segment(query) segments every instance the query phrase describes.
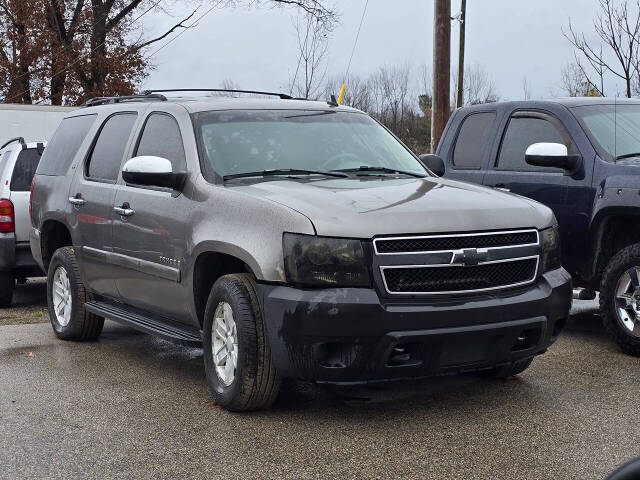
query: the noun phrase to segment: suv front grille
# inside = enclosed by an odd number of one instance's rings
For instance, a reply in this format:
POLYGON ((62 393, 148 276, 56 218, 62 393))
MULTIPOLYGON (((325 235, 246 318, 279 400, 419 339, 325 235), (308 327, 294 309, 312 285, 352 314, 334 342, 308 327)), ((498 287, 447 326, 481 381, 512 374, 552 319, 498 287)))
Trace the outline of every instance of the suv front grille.
POLYGON ((375 246, 377 254, 396 254, 453 250, 469 248, 496 248, 521 245, 538 244, 538 233, 534 229, 525 231, 473 234, 415 237, 408 237, 388 239, 375 239, 375 246))
POLYGON ((538 256, 529 258, 519 259, 480 264, 475 266, 444 265, 439 266, 381 267, 386 288, 391 293, 417 294, 432 293, 463 293, 501 288, 511 287, 528 283, 534 280, 537 272, 538 256))
POLYGON ((379 274, 377 278, 380 286, 390 295, 462 294, 511 288, 534 282, 537 276, 540 251, 539 233, 536 228, 518 230, 469 233, 426 235, 374 238, 374 265, 379 274))

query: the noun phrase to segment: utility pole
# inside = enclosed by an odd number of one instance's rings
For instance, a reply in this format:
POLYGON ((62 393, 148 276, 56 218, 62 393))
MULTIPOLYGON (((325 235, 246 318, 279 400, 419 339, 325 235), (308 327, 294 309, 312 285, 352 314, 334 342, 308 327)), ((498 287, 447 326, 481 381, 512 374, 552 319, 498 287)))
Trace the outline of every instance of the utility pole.
POLYGON ((434 42, 433 65, 433 88, 431 134, 431 151, 435 153, 437 147, 449 116, 450 104, 450 51, 451 21, 451 0, 434 0, 434 42))
POLYGON ((459 20, 459 26, 460 30, 459 39, 458 72, 457 99, 456 106, 458 108, 462 107, 464 99, 464 64, 465 48, 466 4, 466 0, 461 0, 461 10, 459 20))

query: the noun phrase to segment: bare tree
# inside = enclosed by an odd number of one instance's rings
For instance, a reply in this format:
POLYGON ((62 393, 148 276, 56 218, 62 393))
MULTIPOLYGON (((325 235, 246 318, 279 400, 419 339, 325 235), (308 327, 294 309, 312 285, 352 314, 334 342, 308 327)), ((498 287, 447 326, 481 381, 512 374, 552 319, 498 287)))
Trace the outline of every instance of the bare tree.
POLYGON ((532 97, 531 89, 531 85, 526 76, 524 76, 523 79, 522 83, 523 91, 523 99, 526 100, 530 100, 532 97))
POLYGON ((593 96, 601 96, 599 88, 591 84, 584 72, 584 70, 577 62, 568 62, 561 70, 561 82, 560 80, 561 95, 565 95, 570 97, 593 96))
POLYGON ((227 4, 241 4, 246 3, 258 6, 290 6, 299 8, 303 12, 318 21, 326 31, 330 32, 335 25, 339 16, 336 10, 326 5, 326 2, 319 0, 251 0, 247 1, 237 0, 228 0, 227 4))
POLYGON ((372 91, 372 97, 374 110, 380 117, 388 127, 395 131, 401 127, 402 121, 407 111, 411 110, 410 99, 410 86, 411 70, 408 64, 391 67, 381 67, 376 74, 372 76, 369 83, 372 91))
MULTIPOLYGON (((464 105, 471 105, 497 102, 500 98, 498 94, 493 80, 485 69, 478 63, 474 63, 473 65, 465 67, 465 77, 463 83, 464 96, 463 94, 464 105)), ((452 84, 457 84, 457 76, 455 72, 452 75, 452 84)), ((454 96, 451 101, 453 106, 456 100, 454 96)))
POLYGON ((291 81, 290 90, 293 96, 309 99, 317 99, 322 90, 323 85, 326 78, 327 68, 328 36, 329 32, 325 23, 311 14, 305 12, 297 15, 294 24, 297 39, 298 55, 298 61, 295 73, 291 81))
POLYGON ((604 53, 601 46, 593 46, 587 41, 584 33, 576 31, 569 20, 568 32, 563 31, 564 35, 576 49, 576 62, 589 83, 598 89, 600 94, 604 94, 603 76, 607 71, 625 82, 626 97, 631 97, 634 78, 638 73, 639 62, 638 57, 640 42, 640 0, 635 0, 632 13, 626 0, 622 1, 620 5, 616 5, 615 0, 599 0, 599 11, 593 21, 594 29, 600 40, 607 48, 604 53), (579 60, 580 55, 600 78, 599 82, 592 81, 579 60))
POLYGON ((342 77, 332 77, 328 79, 325 89, 325 98, 329 99, 331 95, 337 95, 340 90, 343 83, 347 86, 341 104, 353 107, 369 113, 372 109, 372 97, 369 82, 356 75, 349 75, 343 82, 342 77))

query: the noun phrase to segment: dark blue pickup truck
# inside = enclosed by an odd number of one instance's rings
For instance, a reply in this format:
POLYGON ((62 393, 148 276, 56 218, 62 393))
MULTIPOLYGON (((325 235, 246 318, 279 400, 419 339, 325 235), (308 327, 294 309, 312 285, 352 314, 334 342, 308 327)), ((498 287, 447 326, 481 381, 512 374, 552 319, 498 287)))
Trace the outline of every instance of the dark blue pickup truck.
POLYGON ((422 160, 435 174, 506 190, 539 201, 554 210, 560 228, 564 266, 574 277, 574 286, 583 288, 582 298, 593 298, 596 290, 600 292, 600 306, 604 325, 625 353, 640 357, 640 101, 628 99, 588 98, 572 98, 544 101, 523 101, 478 105, 459 109, 451 117, 435 155, 422 155, 422 160))

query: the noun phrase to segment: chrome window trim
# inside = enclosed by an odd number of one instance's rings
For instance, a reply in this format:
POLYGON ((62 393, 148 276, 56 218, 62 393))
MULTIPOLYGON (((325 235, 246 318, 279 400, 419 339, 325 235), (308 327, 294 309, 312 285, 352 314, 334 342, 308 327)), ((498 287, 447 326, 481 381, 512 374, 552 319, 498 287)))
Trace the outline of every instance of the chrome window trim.
POLYGON ((462 263, 454 263, 430 265, 404 265, 382 266, 379 267, 382 279, 386 292, 391 295, 443 295, 460 294, 484 292, 511 288, 530 284, 534 282, 537 277, 540 263, 540 255, 511 258, 484 262, 479 262, 478 265, 492 264, 519 261, 523 260, 536 259, 536 266, 532 278, 524 281, 495 287, 466 290, 459 290, 428 292, 398 292, 390 291, 386 281, 385 270, 396 269, 408 269, 413 268, 417 269, 438 268, 457 266, 466 266, 462 263))
POLYGON ((495 250, 509 248, 516 248, 530 246, 540 246, 540 232, 536 229, 521 229, 519 230, 513 230, 486 232, 471 233, 451 234, 426 235, 414 236, 384 237, 375 238, 373 242, 375 254, 379 256, 388 255, 412 255, 433 253, 458 251, 460 249, 446 249, 422 251, 385 252, 381 253, 378 251, 377 244, 378 241, 408 240, 415 240, 435 238, 451 238, 462 237, 485 236, 510 234, 527 233, 535 232, 536 236, 536 243, 521 244, 493 247, 481 247, 487 250, 495 250))

